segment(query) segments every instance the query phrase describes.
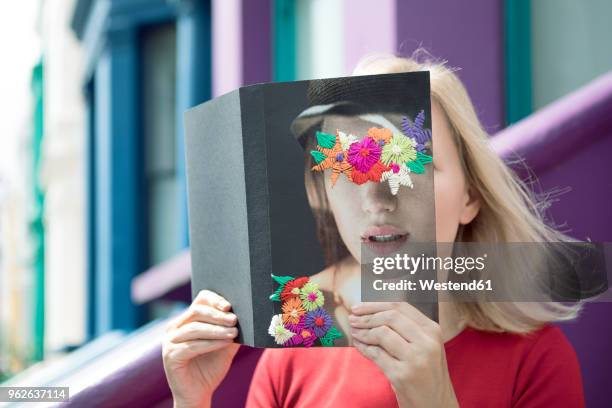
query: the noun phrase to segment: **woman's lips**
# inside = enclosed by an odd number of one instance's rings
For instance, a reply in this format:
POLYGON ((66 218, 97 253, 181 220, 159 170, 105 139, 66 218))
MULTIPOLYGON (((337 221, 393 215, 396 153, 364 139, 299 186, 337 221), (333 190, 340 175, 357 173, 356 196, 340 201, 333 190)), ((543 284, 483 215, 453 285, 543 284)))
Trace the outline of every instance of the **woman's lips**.
POLYGON ((378 255, 387 255, 400 249, 408 239, 409 233, 392 225, 370 226, 361 236, 361 241, 371 250, 378 255))

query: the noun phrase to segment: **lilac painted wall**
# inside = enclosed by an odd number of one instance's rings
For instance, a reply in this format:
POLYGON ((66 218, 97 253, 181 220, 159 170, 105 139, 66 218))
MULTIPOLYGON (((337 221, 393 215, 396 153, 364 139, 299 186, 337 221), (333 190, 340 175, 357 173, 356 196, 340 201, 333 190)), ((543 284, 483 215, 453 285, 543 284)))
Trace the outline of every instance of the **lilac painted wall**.
POLYGON ((212 0, 212 84, 213 96, 217 96, 231 91, 243 85, 270 81, 272 72, 271 37, 271 0, 212 0))
POLYGON ((395 53, 397 41, 396 15, 397 11, 396 0, 377 0, 376 7, 371 7, 371 0, 344 0, 344 68, 346 75, 350 75, 358 61, 367 54, 374 53, 395 53), (362 29, 365 27, 374 27, 377 29, 362 29))
POLYGON ((474 102, 482 122, 490 133, 494 133, 504 128, 504 78, 503 5, 502 0, 472 0, 468 1, 446 0, 397 0, 397 52, 408 55, 420 45, 427 48, 434 56, 447 60, 450 66, 462 68, 458 73, 466 86, 474 102))
POLYGON ((212 16, 212 93, 214 97, 224 94, 231 91, 241 85, 242 81, 242 65, 243 60, 242 27, 241 21, 242 11, 242 4, 241 0, 212 0, 211 6, 212 16))
POLYGON ((272 44, 271 31, 271 14, 272 0, 243 0, 242 9, 242 23, 243 59, 243 85, 272 81, 272 57, 271 48, 272 44))

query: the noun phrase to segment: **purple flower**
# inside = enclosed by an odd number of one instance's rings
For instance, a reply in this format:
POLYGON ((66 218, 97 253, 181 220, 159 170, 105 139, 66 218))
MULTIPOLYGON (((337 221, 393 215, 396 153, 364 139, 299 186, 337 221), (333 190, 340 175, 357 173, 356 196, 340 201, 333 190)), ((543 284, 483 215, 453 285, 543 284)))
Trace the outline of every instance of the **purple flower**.
POLYGON ((402 122, 402 128, 403 132, 406 136, 414 139, 417 143, 416 150, 422 153, 425 149, 425 145, 431 138, 431 129, 423 129, 425 119, 425 115, 423 110, 421 110, 416 117, 412 125, 407 117, 403 117, 402 122))
POLYGON ((302 344, 303 342, 302 337, 297 334, 296 334, 290 338, 284 343, 283 342, 283 346, 296 346, 302 344))
POLYGON ((294 324, 290 323, 286 324, 286 328, 297 335, 291 337, 284 345, 287 346, 294 346, 298 345, 303 344, 303 339, 300 334, 304 329, 304 325, 305 321, 304 316, 301 316, 298 323, 294 324))
POLYGON ((303 329, 305 324, 305 320, 304 316, 305 315, 301 316, 298 322, 299 323, 292 324, 294 323, 287 323, 286 326, 289 330, 295 333, 299 333, 303 329))
POLYGON ((308 347, 312 346, 316 338, 316 336, 313 330, 311 329, 303 329, 296 337, 301 337, 302 340, 302 344, 306 347, 308 347))
POLYGON ((312 329, 317 337, 323 337, 328 331, 332 324, 332 319, 330 315, 323 308, 319 308, 305 314, 304 328, 308 329, 312 329))
POLYGON ((306 347, 312 346, 317 337, 316 336, 313 329, 302 328, 293 336, 289 340, 282 345, 287 346, 295 346, 302 345, 306 347))

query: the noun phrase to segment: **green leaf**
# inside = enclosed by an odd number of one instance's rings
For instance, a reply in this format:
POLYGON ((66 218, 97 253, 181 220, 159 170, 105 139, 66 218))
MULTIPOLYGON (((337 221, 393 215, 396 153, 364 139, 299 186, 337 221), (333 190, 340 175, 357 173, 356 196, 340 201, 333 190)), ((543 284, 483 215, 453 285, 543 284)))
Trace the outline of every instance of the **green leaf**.
POLYGON ((423 165, 420 162, 416 161, 409 161, 411 162, 407 162, 406 164, 409 168, 411 172, 418 174, 420 174, 424 173, 425 170, 423 165))
POLYGON ((277 276, 273 274, 271 274, 271 276, 275 281, 281 285, 285 285, 288 282, 294 279, 294 277, 290 276, 277 276))
POLYGON ((333 346, 333 340, 332 340, 324 337, 319 339, 321 343, 322 346, 328 347, 333 346))
POLYGON ((321 162, 327 158, 327 156, 323 153, 319 151, 315 150, 311 150, 310 154, 311 154, 317 164, 321 163, 321 162))
POLYGON ((417 152, 417 156, 416 160, 423 165, 427 164, 432 162, 432 156, 425 154, 421 152, 417 152))
POLYGON ((333 148, 336 142, 336 136, 332 134, 325 133, 318 131, 316 132, 317 144, 321 147, 330 149, 333 148))
POLYGON ((319 339, 322 345, 328 347, 333 346, 334 340, 343 337, 341 333, 333 326, 332 326, 325 335, 325 336, 319 339))
POLYGON ((273 301, 275 301, 280 302, 281 300, 280 295, 284 287, 284 285, 282 285, 278 287, 274 294, 270 295, 269 299, 273 301))
POLYGON ((280 302, 281 300, 280 295, 281 293, 284 289, 286 283, 294 279, 294 277, 290 276, 277 276, 273 274, 271 274, 272 279, 277 282, 279 286, 274 293, 275 294, 270 295, 270 300, 280 302))

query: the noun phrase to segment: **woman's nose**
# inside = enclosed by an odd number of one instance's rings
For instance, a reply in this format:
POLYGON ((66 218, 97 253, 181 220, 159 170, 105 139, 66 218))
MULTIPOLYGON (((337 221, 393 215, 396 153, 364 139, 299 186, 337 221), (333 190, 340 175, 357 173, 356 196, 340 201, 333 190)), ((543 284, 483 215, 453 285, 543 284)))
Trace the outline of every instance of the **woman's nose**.
POLYGON ((397 203, 397 197, 391 194, 390 190, 387 183, 380 183, 368 182, 360 187, 362 195, 362 210, 367 213, 374 214, 396 211, 397 203))

